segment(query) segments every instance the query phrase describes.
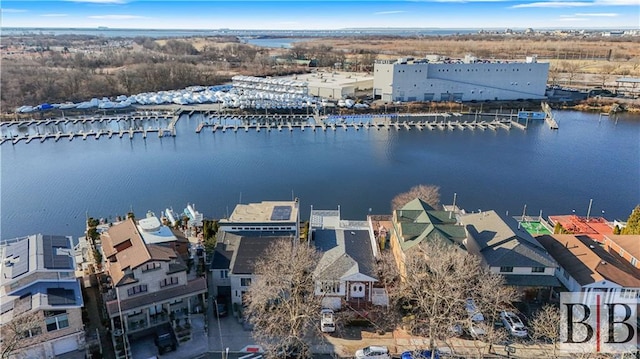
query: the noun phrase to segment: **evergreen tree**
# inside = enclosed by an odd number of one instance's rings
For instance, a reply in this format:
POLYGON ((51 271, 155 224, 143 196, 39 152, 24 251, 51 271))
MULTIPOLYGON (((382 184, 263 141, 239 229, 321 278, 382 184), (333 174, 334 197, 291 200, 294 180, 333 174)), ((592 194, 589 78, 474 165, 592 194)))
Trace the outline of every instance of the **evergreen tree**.
POLYGON ((630 234, 640 234, 640 205, 637 205, 632 212, 627 220, 627 224, 626 227, 622 229, 621 234, 629 235, 630 234))

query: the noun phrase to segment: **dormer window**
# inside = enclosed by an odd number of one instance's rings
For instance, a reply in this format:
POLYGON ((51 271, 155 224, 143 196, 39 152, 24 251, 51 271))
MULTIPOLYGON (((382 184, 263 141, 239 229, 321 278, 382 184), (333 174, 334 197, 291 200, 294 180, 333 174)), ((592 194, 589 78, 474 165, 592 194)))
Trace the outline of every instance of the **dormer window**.
POLYGON ((132 243, 130 239, 128 239, 124 241, 115 245, 114 248, 117 252, 120 252, 132 246, 132 243))
POLYGON ((152 262, 144 264, 141 268, 143 269, 141 269, 143 273, 146 272, 161 269, 162 267, 161 263, 157 262, 152 262))

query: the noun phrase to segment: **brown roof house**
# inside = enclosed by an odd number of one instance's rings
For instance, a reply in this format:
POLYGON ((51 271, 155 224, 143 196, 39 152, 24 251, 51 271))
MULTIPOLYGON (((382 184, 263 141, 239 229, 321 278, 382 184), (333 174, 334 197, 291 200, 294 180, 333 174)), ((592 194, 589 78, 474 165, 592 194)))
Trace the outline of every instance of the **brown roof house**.
POLYGON ((640 235, 604 235, 604 244, 608 251, 613 254, 616 254, 628 261, 633 267, 640 269, 640 235))
MULTIPOLYGON (((179 330, 179 323, 190 323, 191 313, 200 311, 204 294, 207 290, 205 277, 196 277, 193 271, 188 275, 186 265, 173 249, 159 244, 147 244, 133 219, 128 219, 110 227, 101 234, 102 248, 105 260, 105 269, 109 276, 111 287, 105 297, 106 309, 111 322, 113 340, 117 358, 130 357, 129 339, 151 334, 160 326, 171 324, 179 330)), ((190 333, 177 330, 178 338, 190 337, 190 333)))
POLYGON ((606 292, 625 291, 634 291, 638 296, 640 285, 640 271, 621 257, 608 252, 603 245, 585 235, 560 235, 545 235, 536 237, 556 261, 559 265, 556 275, 563 285, 572 292, 602 291, 606 292))

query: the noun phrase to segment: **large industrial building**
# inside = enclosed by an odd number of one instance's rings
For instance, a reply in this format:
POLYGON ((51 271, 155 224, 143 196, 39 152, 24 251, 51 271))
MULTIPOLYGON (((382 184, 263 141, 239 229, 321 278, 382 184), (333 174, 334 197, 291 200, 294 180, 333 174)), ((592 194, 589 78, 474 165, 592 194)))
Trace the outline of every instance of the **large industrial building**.
POLYGON ((467 56, 462 60, 446 60, 437 55, 422 59, 404 58, 393 60, 378 60, 374 66, 374 97, 386 101, 471 101, 537 99, 544 99, 549 67, 549 63, 539 63, 535 56, 527 57, 525 62, 507 61, 494 61, 480 60, 472 56, 467 56))

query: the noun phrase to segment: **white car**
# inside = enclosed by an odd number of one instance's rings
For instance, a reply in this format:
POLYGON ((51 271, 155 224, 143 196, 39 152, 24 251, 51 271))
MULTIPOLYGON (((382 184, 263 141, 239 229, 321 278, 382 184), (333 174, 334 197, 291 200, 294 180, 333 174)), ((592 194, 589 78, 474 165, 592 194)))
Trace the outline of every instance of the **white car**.
POLYGON ((515 313, 508 311, 503 311, 500 313, 500 317, 505 327, 510 335, 517 337, 525 337, 528 335, 528 331, 520 319, 515 313))
POLYGON ((391 357, 389 353, 388 348, 384 346, 369 346, 362 349, 356 351, 355 356, 356 359, 390 359, 391 357))
POLYGON ((327 333, 334 332, 335 330, 334 311, 330 309, 322 309, 321 312, 321 330, 323 333, 327 333))

